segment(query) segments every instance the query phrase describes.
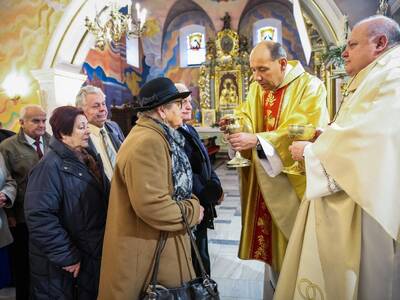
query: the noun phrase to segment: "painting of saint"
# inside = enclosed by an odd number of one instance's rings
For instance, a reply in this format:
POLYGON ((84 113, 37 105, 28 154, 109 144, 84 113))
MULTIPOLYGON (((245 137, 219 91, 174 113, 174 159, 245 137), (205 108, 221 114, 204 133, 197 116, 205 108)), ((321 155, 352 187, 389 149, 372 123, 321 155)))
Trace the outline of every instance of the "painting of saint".
POLYGON ((221 80, 219 90, 219 106, 222 108, 229 108, 234 107, 239 104, 239 91, 235 75, 231 73, 225 73, 221 78, 221 80))

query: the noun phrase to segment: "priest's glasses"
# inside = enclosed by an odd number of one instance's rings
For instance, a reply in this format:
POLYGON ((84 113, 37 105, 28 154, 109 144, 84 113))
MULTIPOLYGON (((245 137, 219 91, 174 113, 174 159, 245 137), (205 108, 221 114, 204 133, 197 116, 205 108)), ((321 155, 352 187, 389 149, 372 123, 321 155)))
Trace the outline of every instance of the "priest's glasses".
MULTIPOLYGON (((288 137, 293 141, 309 141, 313 139, 315 135, 316 132, 316 128, 312 125, 305 125, 291 124, 289 125, 288 126, 288 137)), ((282 171, 283 172, 287 174, 298 175, 304 175, 305 173, 305 168, 304 161, 295 161, 295 163, 288 167, 284 167, 282 171)))
MULTIPOLYGON (((225 132, 229 134, 233 134, 243 132, 244 125, 243 122, 243 118, 239 116, 233 115, 225 115, 224 118, 226 123, 225 132)), ((251 165, 251 161, 243 157, 242 156, 239 151, 236 151, 235 156, 234 158, 227 162, 227 167, 232 168, 236 168, 247 167, 251 165)))

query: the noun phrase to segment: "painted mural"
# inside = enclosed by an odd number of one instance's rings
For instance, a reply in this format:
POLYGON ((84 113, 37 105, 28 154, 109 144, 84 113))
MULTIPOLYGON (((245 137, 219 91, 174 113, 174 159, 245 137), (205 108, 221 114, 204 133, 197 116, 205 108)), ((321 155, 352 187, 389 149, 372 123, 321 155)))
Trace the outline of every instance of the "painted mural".
POLYGON ((199 78, 199 67, 192 67, 180 68, 180 58, 179 29, 188 25, 195 24, 200 25, 205 27, 206 35, 206 39, 208 39, 215 36, 215 32, 213 26, 204 18, 205 14, 203 13, 193 13, 189 12, 174 19, 169 25, 164 36, 164 42, 162 46, 163 66, 163 72, 164 76, 168 77, 175 82, 182 82, 189 86, 196 86, 199 78))
POLYGON ((82 67, 82 72, 88 76, 85 84, 90 84, 98 87, 102 89, 106 96, 106 101, 109 108, 113 105, 120 106, 126 103, 131 103, 133 99, 133 95, 137 95, 139 89, 139 85, 141 81, 141 74, 144 73, 142 68, 141 70, 127 64, 126 53, 126 46, 125 39, 123 39, 118 43, 111 43, 102 51, 95 49, 90 50, 82 67))
POLYGON ((287 52, 288 58, 291 59, 300 60, 304 67, 306 63, 297 29, 293 15, 289 7, 278 2, 274 3, 269 3, 261 4, 251 8, 241 19, 239 33, 249 38, 249 44, 252 44, 252 36, 253 24, 257 21, 266 18, 273 18, 282 22, 282 42, 287 52))
POLYGON ((0 49, 0 82, 3 82, 7 75, 14 72, 26 77, 29 83, 29 93, 23 97, 21 101, 10 101, 2 88, 0 91, 0 121, 4 127, 15 131, 19 129, 18 119, 20 110, 25 103, 40 103, 38 91, 39 85, 30 74, 30 70, 41 68, 41 65, 53 32, 63 13, 70 0, 32 0, 28 1, 20 0, 1 0, 0 21, 0 44, 2 45, 0 49))
POLYGON ((137 96, 141 87, 149 78, 161 76, 155 71, 157 67, 156 59, 152 59, 152 50, 157 44, 160 45, 160 26, 155 18, 148 18, 146 25, 146 34, 145 43, 141 38, 139 47, 140 61, 140 68, 135 68, 127 63, 126 50, 126 41, 123 37, 120 42, 108 44, 104 50, 91 49, 88 54, 82 67, 82 72, 88 76, 85 84, 90 84, 101 88, 105 94, 108 107, 115 106, 119 106, 129 103, 136 105, 134 96, 137 96), (154 76, 150 72, 156 73, 154 76))

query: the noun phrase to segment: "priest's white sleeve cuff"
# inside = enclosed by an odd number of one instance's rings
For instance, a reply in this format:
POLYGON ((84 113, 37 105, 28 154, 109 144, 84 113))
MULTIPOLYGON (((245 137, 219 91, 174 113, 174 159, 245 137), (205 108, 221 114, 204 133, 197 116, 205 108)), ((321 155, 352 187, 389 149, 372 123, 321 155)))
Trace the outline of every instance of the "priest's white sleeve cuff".
POLYGON ((260 136, 258 134, 257 137, 260 143, 262 150, 267 158, 260 158, 260 162, 262 166, 266 172, 270 177, 275 177, 280 174, 283 168, 283 165, 281 160, 277 152, 273 146, 267 141, 260 136))
POLYGON ((315 155, 312 150, 312 144, 308 144, 304 149, 304 153, 305 165, 307 181, 306 190, 305 194, 307 199, 313 199, 318 198, 332 194, 337 192, 341 190, 340 186, 336 182, 326 171, 320 161, 315 155))

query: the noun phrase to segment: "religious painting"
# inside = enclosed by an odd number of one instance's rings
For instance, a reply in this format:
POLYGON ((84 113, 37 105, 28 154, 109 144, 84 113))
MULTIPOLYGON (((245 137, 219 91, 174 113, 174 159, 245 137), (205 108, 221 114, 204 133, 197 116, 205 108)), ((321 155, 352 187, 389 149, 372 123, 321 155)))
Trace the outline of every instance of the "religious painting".
POLYGON ((198 65, 204 62, 205 60, 205 56, 206 52, 205 47, 204 34, 200 32, 192 32, 194 33, 190 33, 187 37, 187 65, 189 65, 193 66, 198 65))
POLYGON ((205 127, 212 127, 216 122, 216 113, 214 109, 202 109, 202 126, 205 127))
POLYGON ((200 32, 196 32, 188 35, 188 48, 192 50, 198 50, 201 48, 201 44, 203 39, 203 34, 200 32))
POLYGON ((260 28, 258 31, 258 41, 272 41, 277 42, 277 30, 275 27, 269 26, 265 26, 267 27, 260 28))
POLYGON ((216 72, 215 90, 217 98, 216 104, 217 110, 221 111, 228 110, 232 110, 242 102, 242 87, 240 70, 230 70, 228 71, 222 71, 216 72))

